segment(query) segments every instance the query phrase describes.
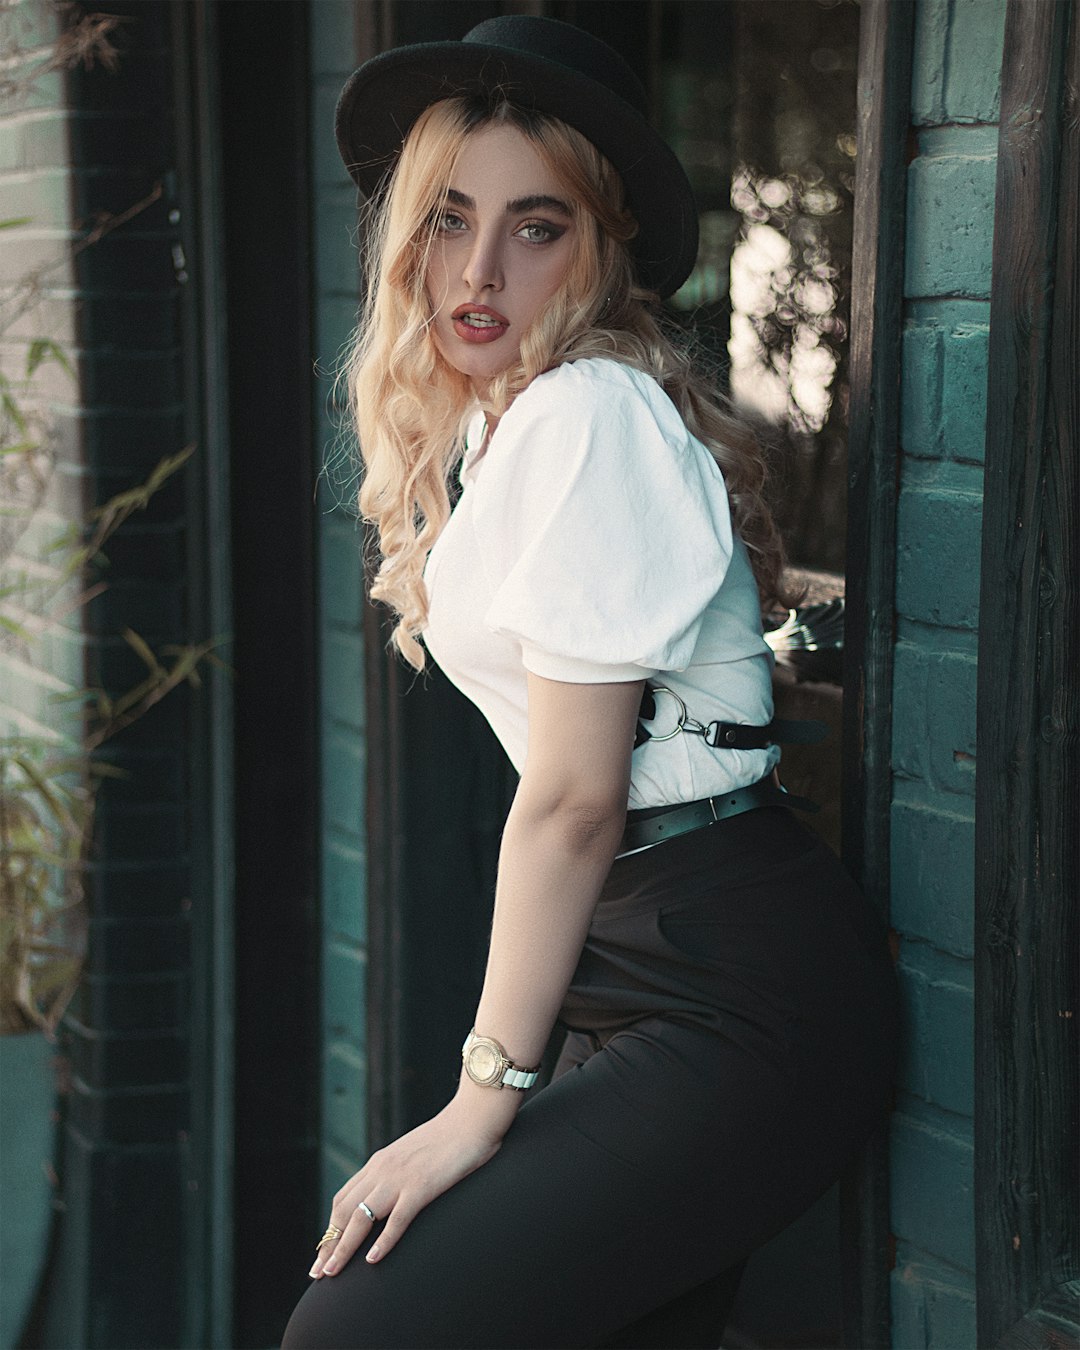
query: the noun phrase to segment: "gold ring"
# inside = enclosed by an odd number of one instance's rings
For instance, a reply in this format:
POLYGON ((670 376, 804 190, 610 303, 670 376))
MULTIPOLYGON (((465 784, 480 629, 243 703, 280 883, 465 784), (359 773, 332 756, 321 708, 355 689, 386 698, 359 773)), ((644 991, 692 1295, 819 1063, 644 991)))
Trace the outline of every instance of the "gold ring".
POLYGON ((331 1241, 335 1241, 341 1237, 343 1230, 331 1224, 327 1229, 317 1245, 316 1252, 320 1251, 322 1246, 331 1241))

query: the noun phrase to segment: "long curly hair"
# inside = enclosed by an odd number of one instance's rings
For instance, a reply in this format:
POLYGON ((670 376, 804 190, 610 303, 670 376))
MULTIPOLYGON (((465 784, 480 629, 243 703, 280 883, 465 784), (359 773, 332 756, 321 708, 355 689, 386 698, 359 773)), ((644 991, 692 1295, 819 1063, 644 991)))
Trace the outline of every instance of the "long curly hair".
POLYGON ((546 303, 521 342, 519 360, 491 382, 483 408, 498 417, 535 376, 563 362, 592 357, 615 359, 653 376, 676 406, 689 430, 707 446, 724 473, 736 526, 747 547, 764 606, 784 597, 782 544, 765 498, 766 458, 754 434, 693 363, 687 346, 661 325, 657 296, 638 285, 629 245, 637 230, 618 172, 584 136, 556 118, 519 108, 500 96, 464 94, 431 104, 411 130, 391 178, 374 199, 365 222, 367 281, 361 319, 340 367, 363 461, 359 503, 362 517, 377 526, 379 559, 369 594, 390 606, 399 619, 392 636, 403 657, 416 669, 424 668, 425 653, 417 638, 427 623, 427 598, 422 575, 427 556, 450 515, 449 481, 463 449, 464 428, 478 403, 470 382, 439 356, 430 332, 433 314, 424 283, 440 213, 466 138, 481 126, 511 125, 527 136, 560 182, 582 227, 564 286, 546 303))

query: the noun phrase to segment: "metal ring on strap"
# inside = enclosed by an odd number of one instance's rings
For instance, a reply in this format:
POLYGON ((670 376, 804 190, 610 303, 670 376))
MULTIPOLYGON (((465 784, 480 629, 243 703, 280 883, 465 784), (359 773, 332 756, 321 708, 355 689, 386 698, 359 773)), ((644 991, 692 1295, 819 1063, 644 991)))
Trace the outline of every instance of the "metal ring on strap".
MULTIPOLYGON (((658 743, 671 739, 682 731, 688 717, 688 711, 682 698, 669 688, 662 685, 649 685, 654 696, 662 694, 666 694, 672 698, 679 707, 679 716, 675 728, 670 732, 660 735, 650 732, 649 739, 658 743)), ((654 717, 648 720, 654 720, 656 715, 654 709, 654 717)))

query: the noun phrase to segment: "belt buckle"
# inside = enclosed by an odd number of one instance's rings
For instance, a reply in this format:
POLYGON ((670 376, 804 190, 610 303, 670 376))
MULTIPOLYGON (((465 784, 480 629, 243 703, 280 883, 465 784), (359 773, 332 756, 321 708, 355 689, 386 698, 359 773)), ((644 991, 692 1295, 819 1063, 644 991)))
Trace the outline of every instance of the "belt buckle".
POLYGON ((720 818, 717 814, 715 801, 715 797, 711 797, 708 799, 713 823, 719 823, 720 818))

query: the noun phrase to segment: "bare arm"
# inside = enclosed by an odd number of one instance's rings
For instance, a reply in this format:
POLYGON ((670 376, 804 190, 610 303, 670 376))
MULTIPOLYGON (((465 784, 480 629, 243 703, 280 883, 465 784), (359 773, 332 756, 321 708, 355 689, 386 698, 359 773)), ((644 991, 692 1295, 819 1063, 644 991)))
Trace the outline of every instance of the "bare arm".
MULTIPOLYGON (((597 898, 615 854, 625 821, 634 727, 643 683, 570 684, 528 675, 529 740, 526 766, 503 834, 491 939, 484 985, 476 1016, 477 1032, 497 1038, 515 1063, 530 1067, 540 1059, 581 952, 597 898)), ((331 1221, 344 1235, 323 1247, 311 1273, 316 1277, 338 1273, 371 1231, 372 1225, 360 1201, 386 1224, 366 1259, 378 1260, 393 1248, 420 1209, 496 1154, 523 1098, 519 1091, 478 1086, 462 1071, 457 1093, 441 1112, 372 1156, 336 1195, 331 1221)))
MULTIPOLYGON (((529 1067, 539 1062, 582 949, 597 897, 615 854, 625 821, 634 731, 643 683, 570 684, 528 675, 529 738, 526 766, 503 833, 490 947, 483 990, 476 1013, 477 1032, 498 1038, 514 1063, 529 1067)), ((522 1094, 477 1087, 463 1072, 458 1094, 496 1127, 514 1116, 522 1094)))

